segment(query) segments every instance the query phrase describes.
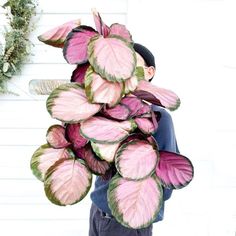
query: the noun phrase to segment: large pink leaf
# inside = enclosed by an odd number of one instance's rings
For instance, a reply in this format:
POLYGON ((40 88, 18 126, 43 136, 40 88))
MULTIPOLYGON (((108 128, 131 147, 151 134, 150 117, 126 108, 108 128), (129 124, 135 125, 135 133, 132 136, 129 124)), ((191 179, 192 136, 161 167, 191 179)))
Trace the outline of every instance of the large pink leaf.
POLYGON ((129 134, 129 132, 131 132, 137 127, 134 121, 130 119, 130 120, 121 122, 110 120, 104 117, 98 116, 94 117, 92 117, 82 122, 81 121, 81 126, 80 130, 82 135, 86 138, 87 138, 91 141, 99 143, 116 143, 121 141, 126 138, 129 134))
POLYGON ((110 30, 108 26, 103 22, 101 17, 99 13, 95 10, 97 9, 92 9, 93 16, 96 28, 99 33, 100 34, 104 36, 105 37, 107 37, 109 33, 110 30))
POLYGON ((126 26, 121 24, 115 23, 116 24, 112 24, 110 27, 110 31, 109 35, 117 35, 125 39, 129 42, 132 42, 132 37, 129 31, 127 30, 126 26))
POLYGON ((51 125, 47 131, 47 132, 46 136, 48 144, 54 148, 63 148, 68 146, 71 144, 66 140, 65 135, 65 128, 63 126, 59 125, 53 125, 52 127, 51 125))
POLYGON ((48 170, 45 176, 44 187, 46 195, 51 202, 57 205, 65 206, 66 205, 71 205, 76 203, 80 201, 85 197, 89 190, 91 186, 92 182, 92 175, 82 160, 76 159, 70 158, 72 159, 62 159, 58 161, 52 166, 48 170))
POLYGON ((158 151, 147 141, 141 140, 134 140, 127 143, 122 144, 118 150, 115 157, 115 162, 117 170, 120 174, 123 177, 128 179, 137 180, 145 178, 150 175, 154 172, 158 161, 159 155, 158 151))
POLYGON ((128 106, 121 104, 117 104, 116 106, 112 108, 107 108, 105 105, 103 108, 100 112, 105 116, 109 118, 115 119, 118 120, 127 120, 131 112, 128 107, 128 106))
POLYGON ((131 93, 142 99, 157 105, 160 105, 165 107, 172 111, 177 109, 180 105, 180 100, 177 95, 173 92, 169 90, 162 88, 160 88, 156 86, 145 80, 141 80, 138 85, 138 86, 134 92, 131 93))
POLYGON ((59 149, 55 149, 51 147, 47 144, 45 144, 41 146, 34 152, 30 163, 31 169, 33 173, 39 180, 44 181, 45 174, 46 172, 54 163, 60 159, 69 158, 73 155, 73 154, 70 149, 66 148, 59 149))
POLYGON ((86 163, 89 168, 92 172, 93 173, 97 175, 103 175, 107 172, 110 167, 109 163, 106 161, 101 160, 98 158, 96 156, 93 152, 91 146, 89 142, 87 145, 81 148, 76 150, 75 152, 76 156, 83 159, 86 163))
POLYGON ((138 117, 134 118, 134 119, 139 129, 145 134, 154 134, 156 130, 157 129, 154 129, 158 127, 155 127, 152 121, 148 118, 143 118, 138 117))
POLYGON ((143 180, 138 181, 128 180, 123 178, 116 174, 112 179, 109 184, 108 195, 108 204, 113 216, 115 216, 116 220, 120 223, 126 227, 137 229, 144 228, 148 226, 153 223, 157 216, 160 210, 161 205, 162 207, 163 192, 162 188, 156 176, 154 175, 143 180))
POLYGON ((86 72, 89 66, 89 63, 84 63, 86 64, 79 65, 78 64, 76 68, 73 72, 71 78, 71 82, 75 82, 79 83, 82 87, 84 87, 84 83, 85 77, 86 72))
POLYGON ((77 149, 82 147, 86 145, 88 141, 88 139, 84 138, 80 133, 80 123, 75 123, 77 124, 67 124, 66 129, 66 136, 68 140, 72 143, 73 149, 77 149))
POLYGON ((106 38, 96 36, 92 38, 88 46, 88 56, 90 64, 93 66, 94 70, 98 73, 104 78, 110 81, 117 82, 121 82, 126 80, 132 76, 134 72, 136 64, 136 57, 135 52, 132 46, 127 42, 121 38, 117 36, 110 36, 106 38))
POLYGON ((87 71, 85 81, 85 91, 88 98, 91 103, 105 103, 109 105, 110 107, 114 107, 121 99, 123 94, 124 87, 124 83, 106 81, 108 80, 102 78, 100 75, 93 71, 92 67, 90 67, 87 71))
POLYGON ((92 142, 91 141, 91 145, 93 150, 96 154, 98 156, 102 159, 107 161, 108 162, 114 162, 115 155, 118 148, 120 144, 121 143, 109 144, 103 144, 92 142))
POLYGON ((67 123, 77 123, 90 117, 97 113, 101 109, 102 105, 98 104, 93 104, 89 103, 84 90, 79 84, 75 83, 70 83, 61 85, 54 90, 53 90, 47 100, 47 109, 52 117, 67 123))
POLYGON ((63 49, 63 53, 64 57, 68 63, 73 64, 82 64, 86 62, 87 62, 88 58, 87 51, 87 47, 90 40, 93 36, 97 35, 97 33, 93 28, 86 26, 80 26, 72 30, 68 35, 66 39, 65 45, 63 49))
POLYGON ((179 189, 184 187, 192 180, 193 176, 193 166, 190 160, 186 157, 179 154, 166 151, 160 151, 160 159, 159 163, 156 168, 156 174, 159 178, 164 186, 168 188, 172 188, 179 189))
POLYGON ((66 37, 70 31, 74 28, 78 27, 80 24, 81 23, 79 19, 75 20, 73 20, 65 23, 65 24, 59 26, 47 31, 39 36, 38 37, 39 40, 44 43, 55 47, 63 48, 64 44, 64 42, 66 39, 66 37))

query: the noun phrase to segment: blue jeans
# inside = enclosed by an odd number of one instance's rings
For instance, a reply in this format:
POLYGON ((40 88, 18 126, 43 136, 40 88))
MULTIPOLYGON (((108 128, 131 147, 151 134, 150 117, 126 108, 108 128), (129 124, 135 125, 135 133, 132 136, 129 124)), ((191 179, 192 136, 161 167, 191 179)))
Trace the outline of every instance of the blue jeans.
POLYGON ((117 223, 116 219, 112 216, 107 215, 98 208, 97 207, 94 203, 92 203, 90 211, 90 217, 89 222, 90 220, 89 231, 89 236, 152 236, 152 232, 153 224, 145 228, 139 229, 133 229, 125 227, 118 222, 117 223))

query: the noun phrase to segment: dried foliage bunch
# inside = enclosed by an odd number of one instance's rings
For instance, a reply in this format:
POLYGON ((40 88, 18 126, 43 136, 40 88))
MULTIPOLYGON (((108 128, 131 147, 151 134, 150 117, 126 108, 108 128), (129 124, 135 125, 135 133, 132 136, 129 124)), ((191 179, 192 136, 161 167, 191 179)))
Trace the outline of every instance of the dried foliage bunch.
POLYGON ((124 25, 116 23, 108 26, 103 22, 99 13, 93 11, 96 29, 85 25, 80 25, 80 20, 70 21, 39 36, 39 40, 52 46, 62 48, 64 57, 68 63, 77 65, 71 76, 71 82, 61 85, 52 91, 46 102, 47 109, 52 117, 62 122, 49 127, 46 135, 47 143, 38 148, 34 153, 31 160, 31 168, 35 176, 43 182, 46 195, 52 203, 63 206, 77 203, 85 197, 91 186, 93 174, 101 176, 105 181, 109 180, 109 187, 107 196, 110 209, 117 220, 126 227, 139 229, 150 225, 155 219, 160 209, 163 199, 163 186, 167 188, 178 189, 187 185, 193 179, 193 166, 189 159, 179 154, 159 150, 155 139, 152 135, 157 130, 160 113, 153 111, 149 102, 173 110, 177 109, 180 103, 179 99, 174 92, 153 85, 144 79, 144 72, 142 67, 138 67, 136 63, 136 56, 131 35, 124 25))
POLYGON ((2 43, 1 45, 0 58, 0 93, 9 93, 6 84, 12 77, 14 75, 21 70, 22 65, 30 54, 30 49, 32 44, 29 40, 29 34, 34 30, 34 26, 31 21, 32 17, 36 14, 36 9, 37 3, 32 0, 8 0, 2 7, 7 10, 6 16, 9 22, 9 28, 6 27, 4 34, 5 39, 4 48, 2 43))

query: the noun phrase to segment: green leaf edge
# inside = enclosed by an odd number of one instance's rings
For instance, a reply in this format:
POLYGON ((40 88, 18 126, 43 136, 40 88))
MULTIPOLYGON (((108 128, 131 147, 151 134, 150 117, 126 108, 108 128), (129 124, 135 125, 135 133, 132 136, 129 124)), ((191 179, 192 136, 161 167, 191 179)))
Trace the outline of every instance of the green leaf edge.
POLYGON ((135 75, 137 78, 139 82, 141 80, 144 79, 144 68, 141 66, 137 66, 135 70, 135 75))
POLYGON ((60 48, 64 47, 64 43, 66 39, 67 38, 62 38, 55 40, 46 39, 41 36, 43 35, 41 35, 37 37, 39 41, 44 43, 50 46, 51 46, 55 47, 60 48))
POLYGON ((181 101, 180 98, 178 98, 175 105, 170 107, 166 107, 168 110, 173 111, 177 110, 180 106, 181 105, 181 101))

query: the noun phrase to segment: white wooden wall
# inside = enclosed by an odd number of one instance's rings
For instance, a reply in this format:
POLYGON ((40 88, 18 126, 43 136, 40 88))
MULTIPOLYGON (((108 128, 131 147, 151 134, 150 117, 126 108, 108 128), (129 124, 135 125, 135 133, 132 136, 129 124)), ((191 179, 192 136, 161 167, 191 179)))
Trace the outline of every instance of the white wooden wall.
MULTIPOLYGON (((55 122, 46 111, 44 96, 32 96, 28 91, 28 82, 33 79, 69 79, 74 66, 67 64, 63 58, 61 50, 44 45, 37 40, 38 35, 53 27, 70 20, 80 18, 83 24, 93 25, 93 21, 90 11, 91 7, 96 7, 107 24, 115 22, 126 24, 132 33, 134 40, 148 46, 156 54, 157 72, 154 84, 174 90, 182 98, 182 104, 178 111, 172 113, 179 145, 181 152, 192 160, 195 167, 195 179, 188 187, 174 192, 172 198, 166 203, 165 220, 154 225, 154 235, 163 236, 179 235, 184 236, 235 236, 236 228, 236 191, 235 160, 236 134, 235 89, 236 65, 235 2, 228 0, 154 0, 90 0, 86 1, 78 0, 56 1, 39 0, 38 14, 42 8, 42 13, 36 29, 31 38, 35 45, 30 62, 26 63, 22 72, 11 81, 10 88, 21 95, 17 97, 8 95, 0 96, 0 235, 7 236, 19 235, 30 236, 48 235, 67 236, 87 236, 90 201, 89 197, 74 206, 61 207, 51 204, 44 195, 43 186, 32 174, 29 166, 31 155, 37 147, 45 142, 45 133, 48 127, 55 122)), ((0 22, 1 30, 6 21, 2 10, 0 10, 0 22)))

